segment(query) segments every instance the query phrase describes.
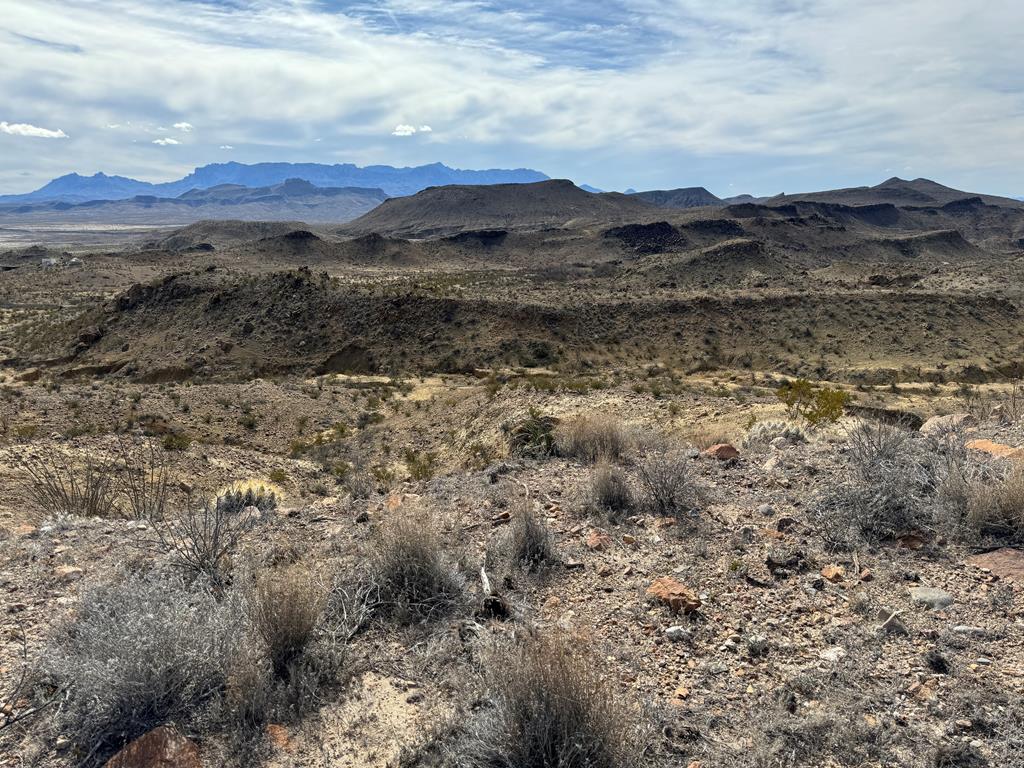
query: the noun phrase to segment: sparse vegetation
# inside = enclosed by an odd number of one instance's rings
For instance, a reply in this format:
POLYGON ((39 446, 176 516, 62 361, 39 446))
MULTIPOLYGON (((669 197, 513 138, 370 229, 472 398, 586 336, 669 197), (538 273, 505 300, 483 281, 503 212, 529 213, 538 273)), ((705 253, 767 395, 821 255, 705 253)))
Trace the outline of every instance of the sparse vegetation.
POLYGON ((630 724, 631 718, 617 691, 602 674, 596 661, 561 637, 532 635, 495 649, 488 660, 483 704, 467 727, 457 748, 460 766, 471 768, 502 768, 508 766, 559 766, 563 768, 624 768, 637 762, 638 750, 630 724))
POLYGON ((826 387, 816 387, 807 379, 798 379, 785 384, 776 391, 777 397, 786 407, 791 418, 802 418, 812 426, 838 421, 842 417, 845 407, 851 400, 850 394, 842 390, 826 387))
POLYGON ((526 500, 517 504, 513 512, 512 521, 509 529, 508 544, 511 558, 514 563, 528 570, 533 571, 556 561, 552 537, 545 522, 535 509, 530 501, 526 500))
POLYGON ((463 591, 462 581, 443 549, 434 519, 427 511, 400 511, 380 524, 372 543, 367 576, 374 593, 374 601, 380 614, 402 623, 413 623, 438 618, 453 609, 461 599, 463 591))
POLYGON ((697 486, 691 475, 690 466, 691 461, 683 451, 674 447, 664 446, 650 452, 639 461, 636 468, 637 490, 637 503, 649 510, 654 515, 681 518, 691 517, 699 502, 699 494, 697 486))
POLYGON ((19 467, 29 478, 29 497, 33 505, 36 519, 84 517, 106 517, 116 513, 115 501, 116 491, 112 479, 112 467, 89 452, 76 461, 73 454, 53 447, 45 447, 31 453, 22 453, 15 458, 19 467))
POLYGON ((587 491, 586 503, 588 507, 617 521, 633 512, 637 504, 626 473, 619 467, 606 463, 599 463, 591 473, 589 487, 587 491))
POLYGON ((56 634, 41 662, 40 675, 50 684, 67 691, 67 701, 54 711, 56 731, 73 742, 85 765, 100 765, 118 746, 167 721, 201 724, 212 704, 223 692, 228 672, 234 666, 243 634, 242 615, 236 600, 217 601, 205 591, 190 588, 178 579, 157 577, 133 577, 91 589, 83 595, 74 618, 56 634))
POLYGON ((607 416, 583 416, 575 419, 561 422, 555 431, 555 449, 560 455, 581 459, 588 462, 607 461, 616 461, 624 456, 630 445, 630 437, 627 431, 619 421, 607 416))

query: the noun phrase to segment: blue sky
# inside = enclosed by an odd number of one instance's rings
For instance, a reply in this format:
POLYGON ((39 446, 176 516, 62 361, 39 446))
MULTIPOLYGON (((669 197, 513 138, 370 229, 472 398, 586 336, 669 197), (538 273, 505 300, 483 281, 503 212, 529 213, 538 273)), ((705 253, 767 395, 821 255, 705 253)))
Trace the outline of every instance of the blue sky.
POLYGON ((717 194, 766 194, 875 183, 891 176, 926 177, 971 190, 1024 196, 1024 72, 1019 53, 1024 6, 1019 0, 633 0, 547 2, 526 0, 0 0, 0 193, 27 191, 62 173, 103 171, 156 181, 173 179, 206 162, 278 160, 408 165, 440 161, 456 167, 527 167, 608 189, 706 186, 717 194))

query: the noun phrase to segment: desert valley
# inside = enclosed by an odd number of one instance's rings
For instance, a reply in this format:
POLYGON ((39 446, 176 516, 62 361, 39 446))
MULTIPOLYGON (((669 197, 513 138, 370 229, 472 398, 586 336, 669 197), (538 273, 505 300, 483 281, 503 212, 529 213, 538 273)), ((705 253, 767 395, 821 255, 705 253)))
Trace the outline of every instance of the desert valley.
POLYGON ((83 199, 60 189, 47 199, 0 201, 0 474, 0 766, 585 766, 1001 768, 1023 764, 1024 740, 1024 202, 948 188, 925 179, 776 197, 719 199, 703 188, 605 194, 544 177, 470 178, 433 186, 337 186, 279 169, 284 178, 83 199))

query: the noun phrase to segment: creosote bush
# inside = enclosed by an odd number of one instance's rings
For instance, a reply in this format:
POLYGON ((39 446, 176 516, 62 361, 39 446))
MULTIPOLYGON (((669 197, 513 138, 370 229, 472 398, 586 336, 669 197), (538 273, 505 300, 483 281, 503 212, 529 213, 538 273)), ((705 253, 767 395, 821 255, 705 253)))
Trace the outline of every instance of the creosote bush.
POLYGON ((786 407, 790 417, 802 417, 812 426, 836 422, 842 417, 845 407, 851 400, 850 394, 841 390, 825 387, 815 387, 807 379, 799 379, 782 385, 775 394, 786 407))
POLYGON ((559 455, 575 458, 590 462, 619 460, 627 453, 631 442, 629 434, 618 419, 602 415, 584 416, 560 423, 555 431, 555 448, 559 455))
POLYGON ((376 595, 376 604, 379 613, 403 623, 411 623, 430 620, 449 612, 463 597, 462 580, 443 550, 433 517, 425 511, 399 511, 394 516, 384 521, 376 532, 373 551, 370 555, 368 578, 376 595))
POLYGON ((495 649, 487 663, 485 704, 466 728, 457 750, 459 768, 623 768, 635 763, 638 750, 633 743, 630 715, 610 681, 601 674, 599 664, 564 638, 533 635, 495 649))

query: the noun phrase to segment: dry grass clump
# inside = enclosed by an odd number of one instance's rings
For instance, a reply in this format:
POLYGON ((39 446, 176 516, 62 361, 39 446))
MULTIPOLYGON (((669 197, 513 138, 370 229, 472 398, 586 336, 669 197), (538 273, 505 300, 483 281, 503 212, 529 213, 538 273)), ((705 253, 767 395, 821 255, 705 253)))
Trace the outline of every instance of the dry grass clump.
POLYGON ((633 513, 636 503, 627 475, 620 467, 603 462, 597 465, 591 475, 585 504, 591 509, 606 516, 614 523, 633 513))
POLYGON ((487 664, 485 706, 467 728, 457 752, 459 768, 623 768, 634 763, 637 755, 630 723, 632 719, 610 681, 601 675, 598 665, 564 638, 534 635, 497 650, 487 664))
POLYGON ((165 722, 194 723, 200 721, 223 691, 229 670, 233 667, 244 636, 244 617, 236 600, 217 600, 206 591, 193 589, 177 578, 157 577, 133 578, 93 588, 83 594, 76 616, 55 635, 42 659, 40 673, 44 682, 66 691, 67 700, 54 710, 55 731, 71 740, 87 765, 93 765, 130 740, 165 722))
POLYGON ((299 566, 293 566, 276 573, 262 574, 257 577, 248 605, 250 620, 256 633, 263 642, 276 678, 287 680, 292 677, 293 665, 312 640, 326 603, 326 592, 320 586, 311 572, 299 566))
POLYGON ((1009 540, 1013 542, 1024 542, 1024 466, 1016 463, 1002 479, 991 482, 979 481, 971 484, 967 502, 967 523, 981 535, 989 535, 1009 540))
POLYGON ((530 571, 534 571, 557 561, 552 536, 544 520, 529 501, 523 501, 514 510, 508 536, 508 546, 510 558, 514 563, 530 571))
POLYGON ((603 415, 579 417, 559 424, 555 432, 555 448, 559 455, 580 459, 589 462, 620 460, 628 451, 632 443, 629 433, 618 419, 603 415))
POLYGON ((637 501, 639 505, 647 508, 654 515, 680 518, 690 516, 701 500, 698 487, 691 474, 691 461, 685 452, 674 448, 663 447, 648 454, 639 461, 636 468, 637 492, 637 501))
POLYGON ((379 612, 404 623, 430 620, 450 611, 463 597, 463 583, 454 567, 449 563, 442 547, 439 533, 431 515, 421 511, 400 511, 381 525, 377 532, 374 550, 371 555, 368 575, 374 591, 379 612))

